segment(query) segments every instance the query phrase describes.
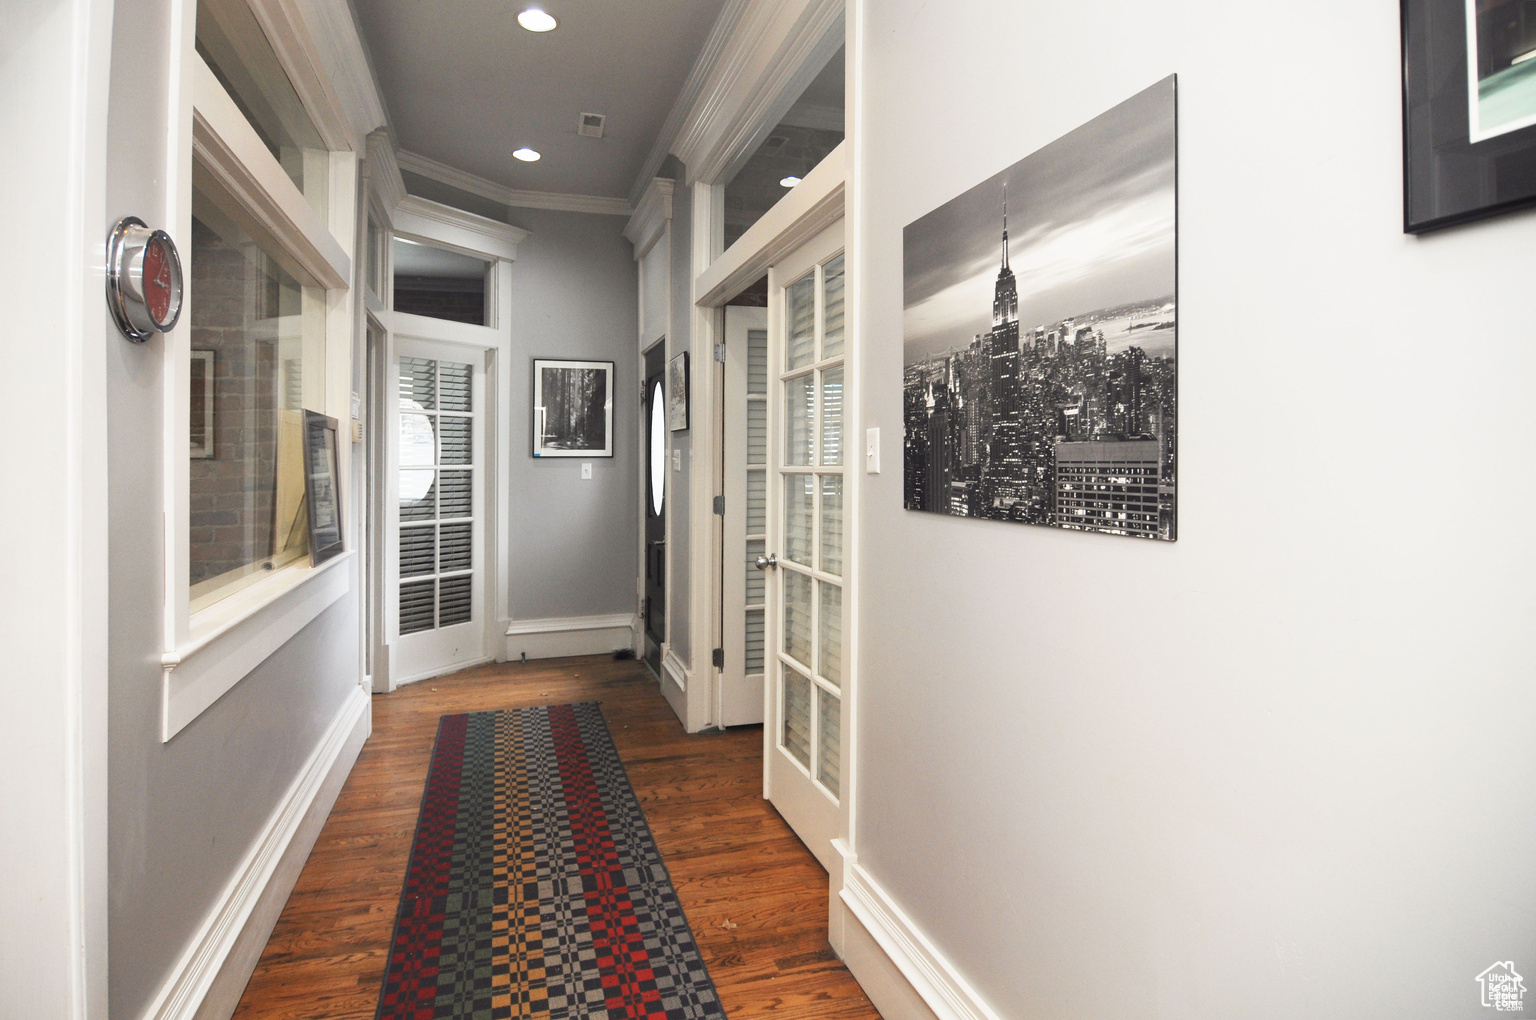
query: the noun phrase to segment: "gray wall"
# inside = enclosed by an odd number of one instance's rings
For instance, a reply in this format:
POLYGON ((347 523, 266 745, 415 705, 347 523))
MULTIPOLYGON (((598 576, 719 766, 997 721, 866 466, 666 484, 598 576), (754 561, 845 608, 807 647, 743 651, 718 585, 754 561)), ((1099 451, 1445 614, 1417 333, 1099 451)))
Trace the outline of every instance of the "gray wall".
POLYGON ((511 482, 509 608, 514 621, 631 613, 636 609, 636 566, 638 498, 637 445, 639 370, 635 339, 638 334, 638 275, 631 245, 622 235, 626 217, 508 207, 419 175, 403 174, 409 193, 530 230, 532 235, 519 244, 513 271, 512 384, 509 447, 511 482), (531 456, 532 361, 537 358, 615 361, 614 457, 593 459, 593 480, 580 480, 581 459, 536 459, 531 456))
POLYGON ((862 478, 857 852, 861 863, 1003 1017, 1471 1017, 1484 1015, 1474 977, 1498 959, 1536 968, 1536 678, 1529 647, 1536 597, 1536 537, 1528 523, 1536 493, 1536 352, 1530 319, 1536 214, 1527 212, 1417 240, 1403 235, 1398 5, 1300 2, 1284 10, 1215 1, 943 4, 894 0, 867 5, 862 248, 863 425, 882 428, 884 472, 862 478), (902 226, 1173 71, 1180 73, 1181 479, 1179 540, 1175 545, 902 511, 902 226))
POLYGON ((638 275, 631 244, 621 235, 626 217, 512 208, 505 218, 533 234, 521 243, 513 266, 510 451, 511 489, 511 568, 509 582, 511 616, 519 620, 631 613, 635 612, 638 493, 636 424, 639 396, 637 338, 638 275), (582 481, 579 459, 536 459, 531 456, 532 361, 536 358, 592 359, 615 362, 614 457, 593 459, 593 480, 582 481))
MULTIPOLYGON (((671 482, 671 558, 670 642, 677 656, 691 665, 691 551, 689 539, 692 476, 695 468, 708 485, 709 464, 693 464, 692 436, 698 428, 708 428, 708 410, 695 403, 690 408, 690 429, 671 434, 673 446, 682 455, 681 471, 668 471, 671 482)), ((689 350, 692 377, 714 370, 710 352, 692 349, 692 299, 691 228, 692 190, 681 183, 685 178, 683 164, 671 156, 662 169, 676 178, 671 229, 671 305, 668 341, 669 358, 689 350)))
MULTIPOLYGON (((115 337, 108 347, 110 555, 110 1014, 138 1017, 183 950, 357 681, 358 617, 355 599, 345 596, 166 745, 160 742, 163 570, 161 429, 162 395, 161 340, 137 346, 115 337)), ((108 162, 108 220, 132 213, 157 226, 172 221, 165 203, 165 123, 170 5, 166 0, 116 5, 108 162)), ((186 252, 190 239, 177 238, 186 252)))

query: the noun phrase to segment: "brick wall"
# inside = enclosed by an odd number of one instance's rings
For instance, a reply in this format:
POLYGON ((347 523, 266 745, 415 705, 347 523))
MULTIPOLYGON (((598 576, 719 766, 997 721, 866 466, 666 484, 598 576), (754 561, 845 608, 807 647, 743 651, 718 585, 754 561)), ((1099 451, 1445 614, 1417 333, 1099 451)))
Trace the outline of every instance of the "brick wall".
MULTIPOLYGON (((276 315, 286 296, 240 251, 199 220, 194 219, 190 272, 189 310, 193 349, 214 351, 213 458, 192 458, 190 485, 190 580, 192 585, 271 556, 277 456, 279 357, 275 336, 258 338, 257 314, 276 315)), ((297 292, 290 288, 291 300, 298 301, 297 292)))

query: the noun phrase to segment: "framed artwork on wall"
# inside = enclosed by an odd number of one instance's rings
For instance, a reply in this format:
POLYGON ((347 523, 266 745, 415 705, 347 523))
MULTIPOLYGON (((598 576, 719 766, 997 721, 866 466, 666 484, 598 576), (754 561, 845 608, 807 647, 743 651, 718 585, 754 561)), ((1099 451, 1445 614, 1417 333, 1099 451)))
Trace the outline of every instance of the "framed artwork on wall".
POLYGON ((338 424, 337 419, 312 411, 304 410, 304 441, 305 497, 308 509, 309 542, 311 565, 318 565, 340 553, 344 548, 339 481, 338 424))
POLYGON ((689 429, 689 384, 690 380, 689 353, 685 351, 671 359, 668 366, 667 393, 667 418, 669 431, 681 431, 689 429))
POLYGON ((613 362, 535 359, 533 372, 532 453, 533 457, 613 457, 613 362))
POLYGON ((195 459, 209 459, 214 457, 214 386, 215 350, 192 350, 191 354, 190 375, 190 456, 195 459))
POLYGON ((1172 75, 1036 151, 904 227, 904 506, 909 510, 1168 541, 1176 539, 1177 429, 1177 223, 1176 80, 1172 75))
POLYGON ((1422 233, 1536 204, 1536 4, 1526 0, 1401 0, 1404 146, 1404 230, 1409 233, 1422 233))

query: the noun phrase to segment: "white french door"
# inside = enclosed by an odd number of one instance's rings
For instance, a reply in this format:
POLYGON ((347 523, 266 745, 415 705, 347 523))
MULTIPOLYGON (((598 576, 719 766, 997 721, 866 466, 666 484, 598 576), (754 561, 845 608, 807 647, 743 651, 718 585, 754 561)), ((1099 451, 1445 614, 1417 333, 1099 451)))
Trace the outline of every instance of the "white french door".
POLYGON ((765 718, 764 683, 765 670, 766 578, 754 563, 767 552, 768 426, 768 325, 766 308, 728 306, 725 310, 724 521, 722 670, 721 725, 730 726, 762 723, 765 718))
POLYGON ((844 674, 843 536, 844 532, 844 306, 843 223, 839 222, 769 270, 768 357, 769 468, 767 554, 759 562, 764 570, 768 628, 767 681, 765 685, 765 795, 828 870, 839 826, 843 743, 842 683, 844 674))
MULTIPOLYGON (((387 610, 392 641, 391 672, 394 683, 410 682, 485 660, 486 641, 485 552, 487 478, 485 469, 486 351, 480 346, 398 335, 390 368, 399 393, 392 399, 389 570, 387 610)), ((396 313, 395 322, 414 321, 424 332, 456 325, 396 313)))

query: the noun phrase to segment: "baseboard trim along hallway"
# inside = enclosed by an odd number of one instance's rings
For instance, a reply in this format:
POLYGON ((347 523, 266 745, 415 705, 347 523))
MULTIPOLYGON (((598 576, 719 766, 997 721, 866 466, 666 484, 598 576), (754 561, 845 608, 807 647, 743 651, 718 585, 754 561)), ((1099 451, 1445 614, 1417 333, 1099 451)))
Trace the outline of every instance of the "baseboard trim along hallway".
POLYGON ((1002 1020, 862 867, 855 856, 843 854, 843 887, 839 898, 846 911, 842 920, 842 955, 846 965, 883 1016, 922 1020, 1002 1020))
POLYGON ((528 659, 536 659, 609 653, 621 648, 633 648, 639 629, 638 618, 630 614, 612 614, 585 617, 551 618, 509 621, 506 628, 505 661, 519 661, 525 654, 528 659))
POLYGON ((300 772, 144 1016, 144 1020, 226 1020, 231 1016, 318 835, 370 731, 371 699, 360 687, 353 688, 328 730, 300 772))

